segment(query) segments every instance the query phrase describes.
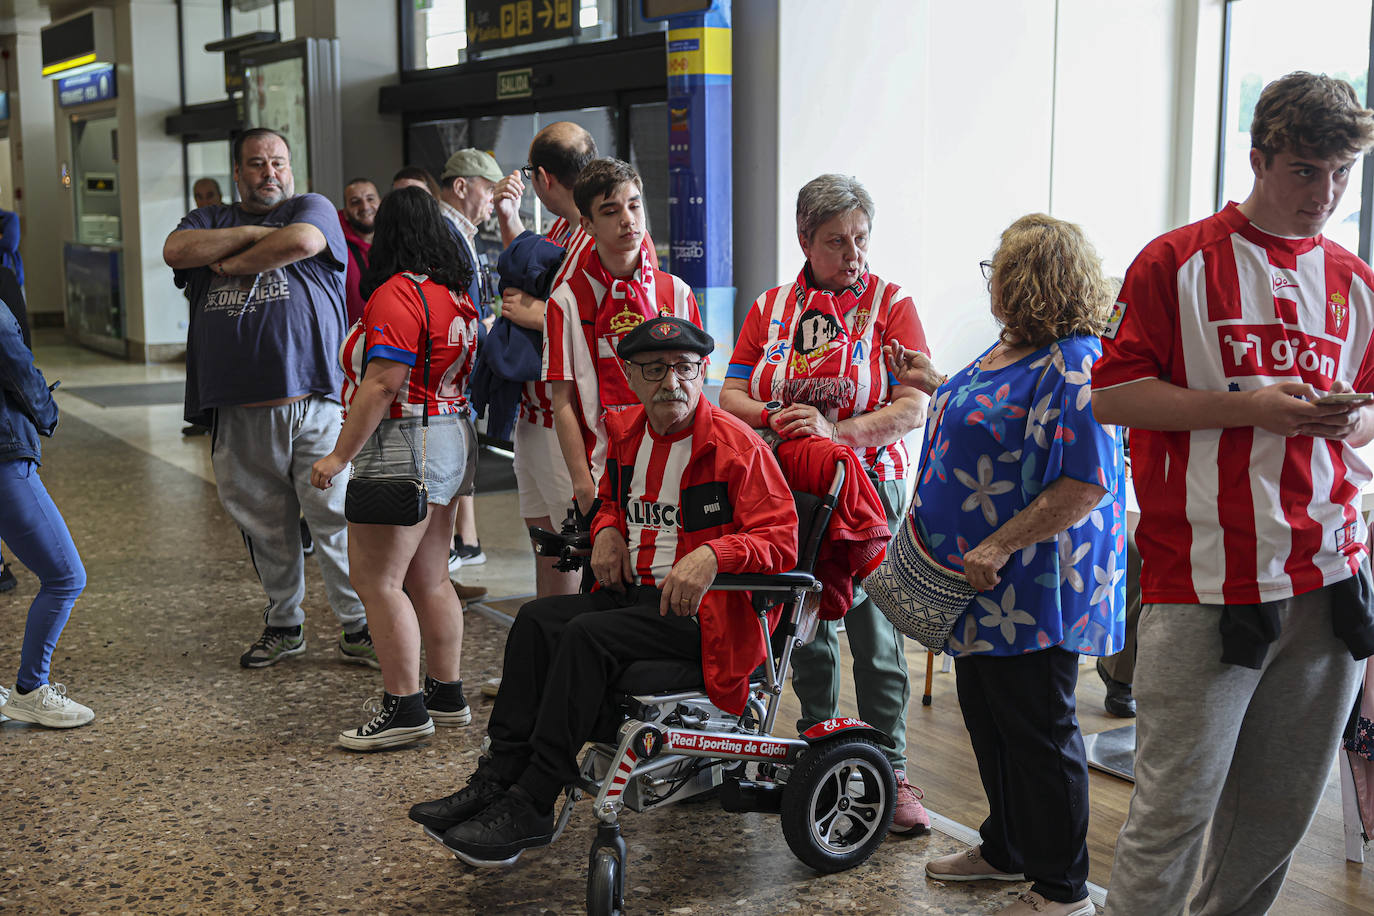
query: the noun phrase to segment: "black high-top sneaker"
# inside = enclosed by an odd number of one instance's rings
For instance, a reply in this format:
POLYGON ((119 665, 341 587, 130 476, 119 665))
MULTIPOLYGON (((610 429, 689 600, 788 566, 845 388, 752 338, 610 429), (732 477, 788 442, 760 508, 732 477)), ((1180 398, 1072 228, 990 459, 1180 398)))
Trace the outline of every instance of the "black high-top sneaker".
POLYGON ((400 697, 384 692, 380 704, 375 697, 364 705, 364 709, 374 714, 372 719, 360 727, 340 733, 338 743, 348 749, 358 751, 371 751, 408 744, 434 733, 434 723, 425 707, 422 693, 417 693, 400 697))
POLYGON ((470 724, 472 717, 471 709, 462 694, 462 681, 452 682, 444 682, 426 675, 423 694, 424 704, 435 724, 442 726, 464 726, 470 724))

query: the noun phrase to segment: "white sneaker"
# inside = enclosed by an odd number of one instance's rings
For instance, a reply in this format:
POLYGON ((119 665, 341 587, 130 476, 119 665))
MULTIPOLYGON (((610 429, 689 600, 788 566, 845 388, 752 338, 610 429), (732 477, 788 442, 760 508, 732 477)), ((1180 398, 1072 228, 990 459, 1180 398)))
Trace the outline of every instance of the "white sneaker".
MULTIPOLYGON (((0 710, 2 710, 9 698, 10 694, 9 689, 2 686, 0 686, 0 710)), ((0 711, 0 722, 7 721, 8 717, 0 711)))
POLYGON ((462 568, 463 564, 463 558, 455 547, 451 546, 449 554, 448 568, 451 573, 456 572, 462 568))
POLYGON ((51 728, 71 728, 89 723, 95 716, 91 709, 68 698, 64 684, 45 684, 27 694, 22 694, 16 688, 9 696, 4 705, 5 715, 14 720, 28 722, 51 728))

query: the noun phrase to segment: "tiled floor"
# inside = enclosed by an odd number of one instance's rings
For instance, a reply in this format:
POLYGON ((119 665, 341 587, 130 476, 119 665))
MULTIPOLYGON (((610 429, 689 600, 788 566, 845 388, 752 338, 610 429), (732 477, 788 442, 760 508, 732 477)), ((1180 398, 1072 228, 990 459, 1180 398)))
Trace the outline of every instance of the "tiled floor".
MULTIPOLYGON (((41 332, 38 361, 51 378, 62 378, 63 424, 45 451, 43 478, 66 517, 88 568, 89 584, 56 651, 53 676, 97 712, 93 725, 64 733, 8 722, 0 729, 0 913, 560 913, 582 911, 587 852, 596 823, 585 800, 558 844, 529 853, 510 871, 475 871, 457 862, 404 817, 410 802, 451 792, 473 767, 491 703, 477 697, 475 685, 498 673, 505 630, 489 616, 469 612, 463 662, 476 715, 471 727, 441 731, 423 745, 372 755, 352 755, 333 744, 337 731, 363 722, 362 702, 382 691, 377 671, 338 663, 334 647, 338 632, 313 564, 308 564, 307 654, 272 668, 245 672, 236 659, 259 632, 262 598, 239 535, 216 499, 206 437, 184 438, 179 404, 103 409, 70 393, 78 385, 177 380, 180 367, 132 365, 65 345, 57 333, 41 332)), ((726 814, 706 800, 623 820, 629 850, 627 890, 631 912, 687 914, 808 912, 959 914, 995 912, 1019 887, 940 886, 922 876, 927 858, 964 847, 948 835, 888 840, 863 867, 826 877, 804 868, 787 849, 774 816, 726 814)), ((462 582, 489 588, 493 604, 508 610, 532 590, 532 564, 513 492, 478 496, 479 525, 488 563, 459 572, 462 582)), ((18 632, 37 583, 21 568, 19 590, 0 597, 0 619, 12 637, 0 645, 0 684, 9 684, 18 661, 18 632)), ((1344 899, 1365 900, 1370 879, 1358 866, 1310 865, 1298 859, 1308 887, 1345 885, 1344 899)), ((911 711, 928 733, 939 719, 950 743, 964 742, 946 675, 936 677, 936 707, 911 711)), ((1085 731, 1116 725, 1100 715, 1100 695, 1082 701, 1085 731)), ((1291 879, 1278 913, 1305 913, 1303 890, 1291 879)), ((1316 844, 1338 842, 1329 817, 1319 820, 1316 844)))
MULTIPOLYGON (((310 564, 306 655, 265 670, 244 671, 236 658, 258 633, 262 599, 237 531, 223 513, 209 477, 205 438, 182 439, 176 406, 100 409, 62 391, 63 424, 45 452, 42 476, 67 519, 87 565, 89 584, 58 646, 52 676, 97 712, 92 726, 55 732, 8 721, 0 729, 0 913, 373 913, 577 912, 583 905, 586 856, 595 822, 585 801, 557 845, 530 853, 510 871, 472 871, 456 861, 404 817, 409 802, 451 792, 473 766, 490 703, 479 700, 472 727, 441 731, 422 746, 371 755, 350 754, 332 743, 337 731, 363 721, 362 702, 382 689, 377 671, 338 663, 333 645, 339 634, 310 564)), ((791 856, 773 816, 724 814, 710 801, 625 819, 630 902, 636 912, 693 913, 784 912, 983 913, 1007 897, 1008 888, 939 887, 921 876, 925 858, 960 846, 944 835, 887 842, 866 865, 845 874, 818 877, 791 856)), ((499 595, 529 592, 530 566, 511 494, 478 499, 488 564, 463 573, 499 595)), ((66 347, 42 334, 39 363, 67 386, 175 378, 174 368, 130 366, 66 347)), ((498 673, 504 630, 485 616, 469 613, 464 662, 469 685, 498 673)), ((0 598, 0 620, 16 635, 36 583, 21 567, 19 589, 0 598)), ((15 671, 19 640, 0 645, 0 672, 15 671)))

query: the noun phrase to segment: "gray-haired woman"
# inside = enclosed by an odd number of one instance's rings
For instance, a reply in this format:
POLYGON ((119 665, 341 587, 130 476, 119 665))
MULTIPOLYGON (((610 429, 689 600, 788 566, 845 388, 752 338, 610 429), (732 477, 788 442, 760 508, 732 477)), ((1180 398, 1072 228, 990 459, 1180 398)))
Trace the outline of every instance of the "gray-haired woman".
MULTIPOLYGON (((897 384, 884 365, 882 348, 890 342, 929 352, 912 298, 868 270, 867 253, 875 205, 863 186, 852 177, 826 173, 808 183, 799 192, 796 212, 798 239, 806 261, 795 281, 760 294, 746 317, 728 369, 719 405, 755 428, 769 428, 783 438, 818 436, 853 448, 882 498, 890 531, 903 514, 909 457, 902 439, 923 420, 926 397, 918 389, 897 384)), ((895 832, 926 832, 930 822, 917 790, 905 779, 905 724, 910 688, 902 638, 861 589, 855 587, 853 607, 844 618, 854 661, 854 677, 859 716, 894 739, 888 752, 898 776, 898 804, 892 828, 895 832)), ((797 652, 793 685, 802 706, 801 731, 837 714, 840 683, 838 640, 835 621, 822 621, 814 640, 797 652)))

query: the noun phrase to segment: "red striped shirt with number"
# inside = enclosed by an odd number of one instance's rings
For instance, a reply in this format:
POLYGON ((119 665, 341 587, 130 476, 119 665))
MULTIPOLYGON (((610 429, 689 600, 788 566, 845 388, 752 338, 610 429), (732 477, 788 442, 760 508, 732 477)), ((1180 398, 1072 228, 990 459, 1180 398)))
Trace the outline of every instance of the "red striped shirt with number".
POLYGON ((388 418, 422 417, 427 408, 431 416, 466 412, 468 403, 463 393, 476 358, 478 314, 467 293, 458 294, 423 275, 396 274, 374 292, 365 305, 362 317, 354 324, 341 346, 340 359, 345 378, 341 396, 346 413, 362 379, 367 360, 381 356, 410 366, 406 384, 399 389, 388 407, 388 418), (421 344, 426 326, 425 303, 428 307, 428 330, 432 340, 429 389, 424 386, 424 356, 421 344), (411 277, 422 285, 425 302, 421 301, 411 277))
MULTIPOLYGON (((1282 382, 1304 382, 1323 393, 1341 379, 1360 391, 1373 391, 1374 272, 1356 257, 1324 237, 1297 239, 1272 236, 1256 228, 1233 203, 1217 215, 1158 237, 1139 255, 1127 273, 1112 327, 1104 335, 1104 351, 1092 374, 1096 391, 1156 377, 1192 390, 1247 391, 1282 382)), ((1145 602, 1229 604, 1276 600, 1311 591, 1353 576, 1367 548, 1359 496, 1372 474, 1353 447, 1341 441, 1304 436, 1284 437, 1256 427, 1170 431, 1131 430, 1133 476, 1143 511, 1135 537, 1142 557, 1142 589, 1145 602)))

